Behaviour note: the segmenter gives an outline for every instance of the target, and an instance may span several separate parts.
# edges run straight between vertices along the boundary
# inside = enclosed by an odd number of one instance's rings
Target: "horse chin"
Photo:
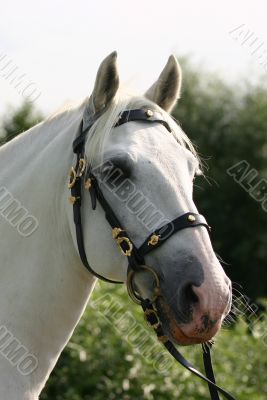
[[[217,327],[209,332],[201,335],[191,336],[185,333],[184,328],[185,330],[185,324],[181,324],[177,322],[170,307],[165,303],[163,299],[158,299],[157,306],[158,315],[162,325],[164,333],[171,341],[179,345],[186,346],[204,343],[212,339],[216,333],[218,329]]]

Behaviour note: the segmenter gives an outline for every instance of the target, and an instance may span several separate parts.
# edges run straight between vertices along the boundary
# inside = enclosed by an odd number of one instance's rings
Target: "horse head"
[[[97,75],[93,92],[86,102],[83,118],[83,129],[87,134],[84,149],[84,156],[88,162],[87,172],[87,188],[91,190],[92,179],[96,181],[97,187],[95,193],[86,193],[82,213],[85,251],[96,274],[114,280],[126,281],[131,266],[128,262],[132,251],[136,249],[136,255],[147,237],[151,237],[143,246],[152,247],[154,251],[146,251],[145,257],[139,260],[140,267],[131,274],[131,288],[138,298],[149,299],[154,302],[164,330],[164,334],[179,344],[186,345],[205,342],[211,339],[220,328],[223,320],[229,311],[231,303],[231,284],[213,250],[206,224],[200,217],[193,199],[193,187],[194,177],[201,172],[201,164],[192,144],[187,136],[169,114],[179,98],[182,80],[180,67],[175,57],[171,56],[158,79],[143,96],[122,95],[119,89],[119,76],[116,63],[116,53],[113,53],[102,62]],[[185,225],[178,229],[171,230],[173,222],[180,216],[186,216]],[[111,213],[121,226],[116,228],[104,216]],[[99,198],[101,206],[92,211],[90,204],[95,202],[94,197]],[[162,227],[168,231],[155,234]],[[155,285],[160,291],[155,298]],[[162,240],[162,246],[157,245],[158,240]],[[111,234],[110,224],[113,229],[113,240]],[[198,224],[190,226],[197,219]],[[115,242],[120,246],[120,253]],[[182,223],[180,218],[176,225]]]

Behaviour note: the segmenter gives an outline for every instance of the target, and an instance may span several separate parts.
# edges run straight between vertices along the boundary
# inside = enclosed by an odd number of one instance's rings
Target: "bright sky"
[[[26,94],[36,87],[35,96],[41,92],[40,96],[35,102],[36,106],[45,113],[50,113],[59,107],[67,100],[79,100],[88,95],[92,89],[98,65],[104,57],[114,50],[118,50],[118,62],[122,81],[139,90],[146,90],[158,76],[170,53],[178,55],[190,54],[195,62],[204,64],[206,68],[217,71],[228,79],[236,79],[253,74],[267,76],[266,72],[257,59],[262,52],[267,61],[267,43],[266,2],[258,0],[251,1],[237,0],[232,1],[196,0],[161,0],[99,0],[95,1],[85,0],[47,0],[42,2],[34,0],[9,0],[1,8],[0,39],[0,115],[7,111],[7,105],[19,105],[23,98],[12,79],[24,74],[24,86],[33,82],[25,92]],[[16,71],[8,78],[4,77],[16,67]],[[246,37],[248,42],[240,44]],[[260,50],[255,51],[259,43]]]

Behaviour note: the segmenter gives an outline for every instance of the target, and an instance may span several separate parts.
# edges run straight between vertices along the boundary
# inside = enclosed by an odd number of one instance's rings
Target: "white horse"
[[[69,202],[68,171],[74,160],[72,145],[82,120],[85,124],[95,116],[99,117],[88,133],[85,149],[85,157],[94,165],[102,161],[112,160],[133,183],[143,202],[152,204],[159,217],[154,227],[159,227],[164,219],[169,220],[188,211],[197,212],[192,197],[193,179],[199,168],[198,158],[188,138],[168,114],[179,97],[181,82],[181,71],[175,57],[171,56],[159,78],[143,97],[127,96],[118,89],[119,81],[115,52],[102,62],[97,75],[93,93],[79,107],[67,110],[51,117],[0,148],[0,253],[1,257],[0,302],[0,400],[37,400],[58,358],[82,315],[97,279],[83,266],[77,248],[72,206]],[[185,229],[175,234],[162,246],[147,256],[148,263],[155,268],[160,278],[163,298],[161,309],[166,334],[178,343],[183,344],[199,343],[208,340],[216,334],[229,310],[231,299],[231,285],[213,251],[207,230],[200,226],[193,229]],[[91,210],[89,193],[85,190],[82,215],[85,249],[90,265],[100,275],[116,281],[126,281],[127,271],[127,259],[119,252],[101,207]],[[103,185],[103,192],[137,247],[148,235],[149,216],[144,207],[135,210],[118,199],[114,191]],[[161,124],[148,124],[144,121],[130,122],[115,128],[114,124],[124,109],[148,107],[160,113],[171,128],[172,134]],[[151,277],[144,272],[137,275],[136,284],[140,292],[148,298],[151,293]]]

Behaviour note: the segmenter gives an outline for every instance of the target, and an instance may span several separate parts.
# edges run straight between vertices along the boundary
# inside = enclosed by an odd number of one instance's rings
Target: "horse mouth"
[[[217,325],[221,325],[216,323],[208,329],[199,329],[195,328],[193,334],[188,335],[184,330],[185,324],[181,323],[178,323],[170,307],[166,304],[162,298],[158,298],[157,303],[157,309],[158,315],[162,325],[164,333],[169,339],[179,345],[186,346],[197,344],[204,343],[212,339],[212,338],[216,333],[219,329]]]

